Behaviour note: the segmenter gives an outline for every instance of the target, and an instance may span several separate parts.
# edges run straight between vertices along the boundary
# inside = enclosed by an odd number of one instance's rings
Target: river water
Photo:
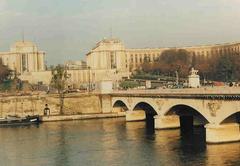
[[[18,127],[11,127],[0,128],[0,165],[3,166],[126,166],[147,166],[164,165],[168,166],[183,165],[195,166],[204,165],[214,165],[218,166],[225,165],[240,165],[240,143],[223,144],[215,145],[205,145],[203,128],[197,128],[192,135],[185,136],[181,136],[179,129],[155,131],[155,133],[150,129],[146,129],[145,122],[125,122],[124,118],[118,119],[111,119],[89,120],[61,122],[56,122],[44,123],[38,126]]]

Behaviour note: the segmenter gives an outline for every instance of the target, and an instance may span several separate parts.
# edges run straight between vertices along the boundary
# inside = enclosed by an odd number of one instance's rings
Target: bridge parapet
[[[220,94],[224,95],[228,95],[232,94],[236,95],[240,95],[240,87],[204,87],[200,88],[193,88],[175,89],[148,89],[130,90],[115,90],[111,93],[114,94],[153,94],[172,95],[192,95],[199,95],[203,94],[214,95],[220,95]]]

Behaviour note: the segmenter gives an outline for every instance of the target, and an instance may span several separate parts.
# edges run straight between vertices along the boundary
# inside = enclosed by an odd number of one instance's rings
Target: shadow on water
[[[0,128],[39,128],[40,124],[29,124],[31,125],[27,124],[22,124],[20,125],[4,125],[0,126]]]
[[[56,165],[60,165],[59,166],[63,164],[63,160],[65,164],[67,161],[66,162],[67,158],[65,145],[66,140],[65,142],[65,129],[63,125],[61,124],[59,127],[58,136],[59,134],[58,142],[58,146],[56,147],[58,150],[57,149],[57,153],[55,157],[55,161]]]
[[[147,135],[151,135],[155,134],[154,119],[152,114],[146,114],[145,127],[145,131]]]
[[[191,116],[182,116],[184,117],[180,117],[180,131],[181,135],[180,139],[180,143],[184,152],[189,153],[195,153],[201,152],[206,150],[206,131],[203,125],[199,126],[194,126],[193,123],[193,117]]]
[[[198,146],[200,147],[204,145],[205,148],[206,146],[206,131],[204,127],[205,126],[199,126],[195,127],[192,127],[194,128],[190,131],[183,133],[185,132],[181,132],[181,143],[184,145],[189,145],[195,147],[193,146]]]

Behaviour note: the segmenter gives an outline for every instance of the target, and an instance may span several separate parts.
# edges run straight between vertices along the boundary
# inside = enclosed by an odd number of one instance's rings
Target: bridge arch
[[[210,122],[210,121],[206,115],[202,114],[202,112],[198,111],[198,109],[192,106],[191,106],[184,104],[179,104],[172,106],[163,114],[166,116],[170,115],[187,116],[193,116],[199,120],[201,120],[204,124],[205,122],[205,124]]]
[[[133,111],[136,110],[144,110],[146,113],[147,114],[157,115],[158,113],[157,112],[152,105],[146,102],[141,102],[143,101],[136,103],[134,107],[133,106]]]
[[[157,111],[155,110],[153,106],[146,102],[138,102],[133,108],[133,112],[135,111],[139,111],[143,112],[144,111],[145,116],[146,128],[149,129],[150,132],[154,132],[154,116],[157,115]]]
[[[221,120],[219,123],[219,124],[232,123],[240,123],[240,111],[238,111],[233,113],[232,113],[227,116],[226,118],[222,119]]]
[[[121,100],[118,100],[114,101],[114,102],[112,106],[113,108],[113,112],[119,112],[128,111],[129,109],[127,105],[126,103],[125,105],[125,102]]]
[[[186,134],[193,133],[194,129],[195,130],[194,126],[202,126],[202,127],[209,123],[209,120],[199,111],[195,108],[188,105],[182,104],[178,104],[173,106],[166,112],[165,111],[165,116],[171,116],[175,115],[179,116],[180,126],[181,132],[182,134]]]
[[[200,116],[204,117],[208,122],[209,123],[210,123],[214,120],[213,119],[210,115],[209,110],[198,102],[197,102],[190,100],[185,100],[178,99],[170,101],[167,103],[169,104],[163,105],[161,115],[166,116],[164,115],[168,115],[175,112],[173,111],[175,110],[180,107],[180,108],[188,110],[196,113]]]
[[[135,110],[133,109],[141,103],[141,105],[145,105],[143,104],[148,105],[151,107],[152,111],[153,110],[157,113],[155,114],[159,114],[158,104],[157,106],[156,101],[150,98],[135,98],[135,100],[133,100],[133,102],[132,107],[133,105],[132,110]]]

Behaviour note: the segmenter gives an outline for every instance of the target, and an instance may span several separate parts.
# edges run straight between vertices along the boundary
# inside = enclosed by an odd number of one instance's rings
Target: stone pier
[[[175,115],[163,116],[158,115],[154,116],[155,129],[169,129],[178,128],[180,127],[180,123],[179,116]]]
[[[240,141],[240,125],[237,123],[230,123],[226,124],[220,124],[222,125],[216,124],[209,124],[205,125],[206,131],[206,142],[209,143],[222,143],[231,142]]]
[[[126,120],[127,122],[134,121],[142,121],[146,119],[146,116],[145,111],[139,110],[137,111],[126,111]]]

